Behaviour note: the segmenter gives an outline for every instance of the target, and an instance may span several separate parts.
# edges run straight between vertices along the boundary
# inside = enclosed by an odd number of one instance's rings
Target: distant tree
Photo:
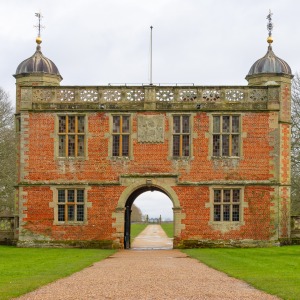
[[[16,175],[16,154],[15,145],[14,114],[12,105],[10,101],[8,93],[6,93],[0,86],[0,215],[8,215],[13,213],[14,202],[13,198],[14,196],[14,187]]]
[[[291,153],[291,186],[291,213],[294,215],[300,215],[300,78],[299,74],[296,74],[293,80],[292,85],[292,120]]]
[[[142,220],[142,213],[140,209],[134,204],[133,203],[131,210],[132,210],[131,215],[131,221],[134,222],[141,222]]]

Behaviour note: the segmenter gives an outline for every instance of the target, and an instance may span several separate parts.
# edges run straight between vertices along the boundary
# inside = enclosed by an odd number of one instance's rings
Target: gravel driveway
[[[239,280],[234,279],[222,273],[212,269],[194,259],[187,257],[187,255],[177,250],[121,250],[110,257],[66,278],[58,280],[35,291],[18,298],[19,299],[39,299],[43,300],[64,299],[155,299],[163,300],[172,299],[232,299],[236,300],[247,299],[257,299],[261,300],[274,299],[278,298],[264,293],[253,288],[247,284]]]

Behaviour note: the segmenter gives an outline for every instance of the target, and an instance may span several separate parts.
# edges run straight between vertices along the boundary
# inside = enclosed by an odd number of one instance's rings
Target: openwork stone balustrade
[[[182,109],[183,107],[196,109],[214,107],[208,104],[235,103],[239,103],[244,106],[246,103],[259,104],[255,106],[260,109],[267,108],[267,102],[279,102],[279,88],[276,86],[256,87],[246,86],[236,86],[232,87],[228,86],[217,87],[211,86],[207,87],[197,86],[124,86],[106,86],[88,87],[84,86],[32,87],[22,87],[21,92],[21,108],[28,109],[33,108],[38,109],[57,108],[69,108],[74,104],[79,104],[73,108],[105,108],[112,109],[116,108],[120,109],[120,105],[140,108],[144,106],[144,103],[154,103],[153,109],[161,109],[176,108],[175,104]],[[146,109],[152,109],[149,105]]]

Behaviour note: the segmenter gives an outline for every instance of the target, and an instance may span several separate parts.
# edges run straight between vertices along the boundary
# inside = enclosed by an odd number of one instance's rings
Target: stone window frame
[[[111,160],[132,160],[133,158],[133,138],[134,140],[135,136],[133,133],[133,117],[132,113],[112,113],[110,114],[109,115],[109,135],[108,154],[108,158]],[[129,118],[129,152],[128,156],[113,156],[113,135],[114,137],[113,130],[113,117],[115,116],[128,116]]]
[[[210,139],[209,146],[209,157],[213,159],[239,159],[243,157],[243,139],[246,135],[243,131],[242,120],[243,122],[243,114],[239,113],[230,113],[224,112],[226,113],[214,113],[210,114],[209,119],[209,135]],[[239,156],[214,156],[213,153],[213,135],[214,137],[213,125],[214,117],[217,117],[215,116],[220,116],[222,117],[227,116],[231,117],[234,116],[238,116],[239,118]]]
[[[88,208],[92,207],[92,203],[88,201],[88,191],[91,187],[84,185],[85,186],[77,185],[61,185],[57,186],[53,186],[49,188],[53,191],[53,201],[49,203],[49,207],[53,209],[54,213],[53,220],[53,225],[87,225],[88,223]],[[58,202],[58,191],[60,190],[84,190],[84,200],[83,204],[84,206],[84,220],[82,221],[58,221],[58,206],[60,202]]]
[[[213,185],[209,187],[209,202],[205,203],[205,207],[210,209],[210,216],[209,225],[210,225],[216,230],[221,230],[222,232],[226,232],[226,231],[238,229],[240,226],[245,224],[244,217],[244,210],[248,207],[248,203],[246,202],[245,201],[245,186],[237,185]],[[227,189],[233,190],[235,189],[239,189],[240,191],[240,216],[239,221],[214,221],[214,190],[218,189],[222,190]]]
[[[88,158],[88,118],[87,114],[83,113],[77,113],[79,112],[73,113],[68,112],[66,113],[57,113],[55,117],[55,126],[54,133],[55,131],[54,138],[54,154],[56,159],[63,160],[84,160]],[[83,116],[84,118],[84,155],[82,156],[60,156],[59,153],[59,117],[61,117],[62,116]]]
[[[194,115],[196,114],[190,113],[171,113],[169,116],[169,142],[170,140],[169,147],[169,154],[171,159],[174,160],[191,160],[194,158],[193,153],[193,139],[196,138],[193,128],[194,128]],[[173,135],[174,137],[173,128],[174,124],[173,119],[174,121],[174,116],[189,116],[189,120],[190,132],[189,134],[190,138],[189,149],[190,151],[189,156],[173,156]]]
[[[15,120],[15,129],[16,133],[20,133],[21,131],[21,117],[18,113],[18,115],[16,115]]]

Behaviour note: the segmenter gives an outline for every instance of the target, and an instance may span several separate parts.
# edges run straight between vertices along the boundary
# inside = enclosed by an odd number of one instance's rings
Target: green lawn
[[[161,226],[169,238],[173,238],[173,222],[169,223],[161,223]]]
[[[300,299],[300,246],[288,246],[284,247],[262,248],[240,249],[197,249],[181,250],[187,254],[199,260],[207,265],[224,272],[233,277],[241,279],[249,283],[253,286],[259,289],[278,296],[284,299]]]
[[[19,248],[4,246],[0,246],[0,300],[10,299],[36,289],[41,286],[58,279],[69,275],[93,264],[94,262],[99,261],[114,253],[114,250],[84,249],[56,249],[34,248]]]
[[[131,223],[131,229],[130,234],[131,240],[132,240],[142,232],[148,225],[149,224],[139,223]]]

